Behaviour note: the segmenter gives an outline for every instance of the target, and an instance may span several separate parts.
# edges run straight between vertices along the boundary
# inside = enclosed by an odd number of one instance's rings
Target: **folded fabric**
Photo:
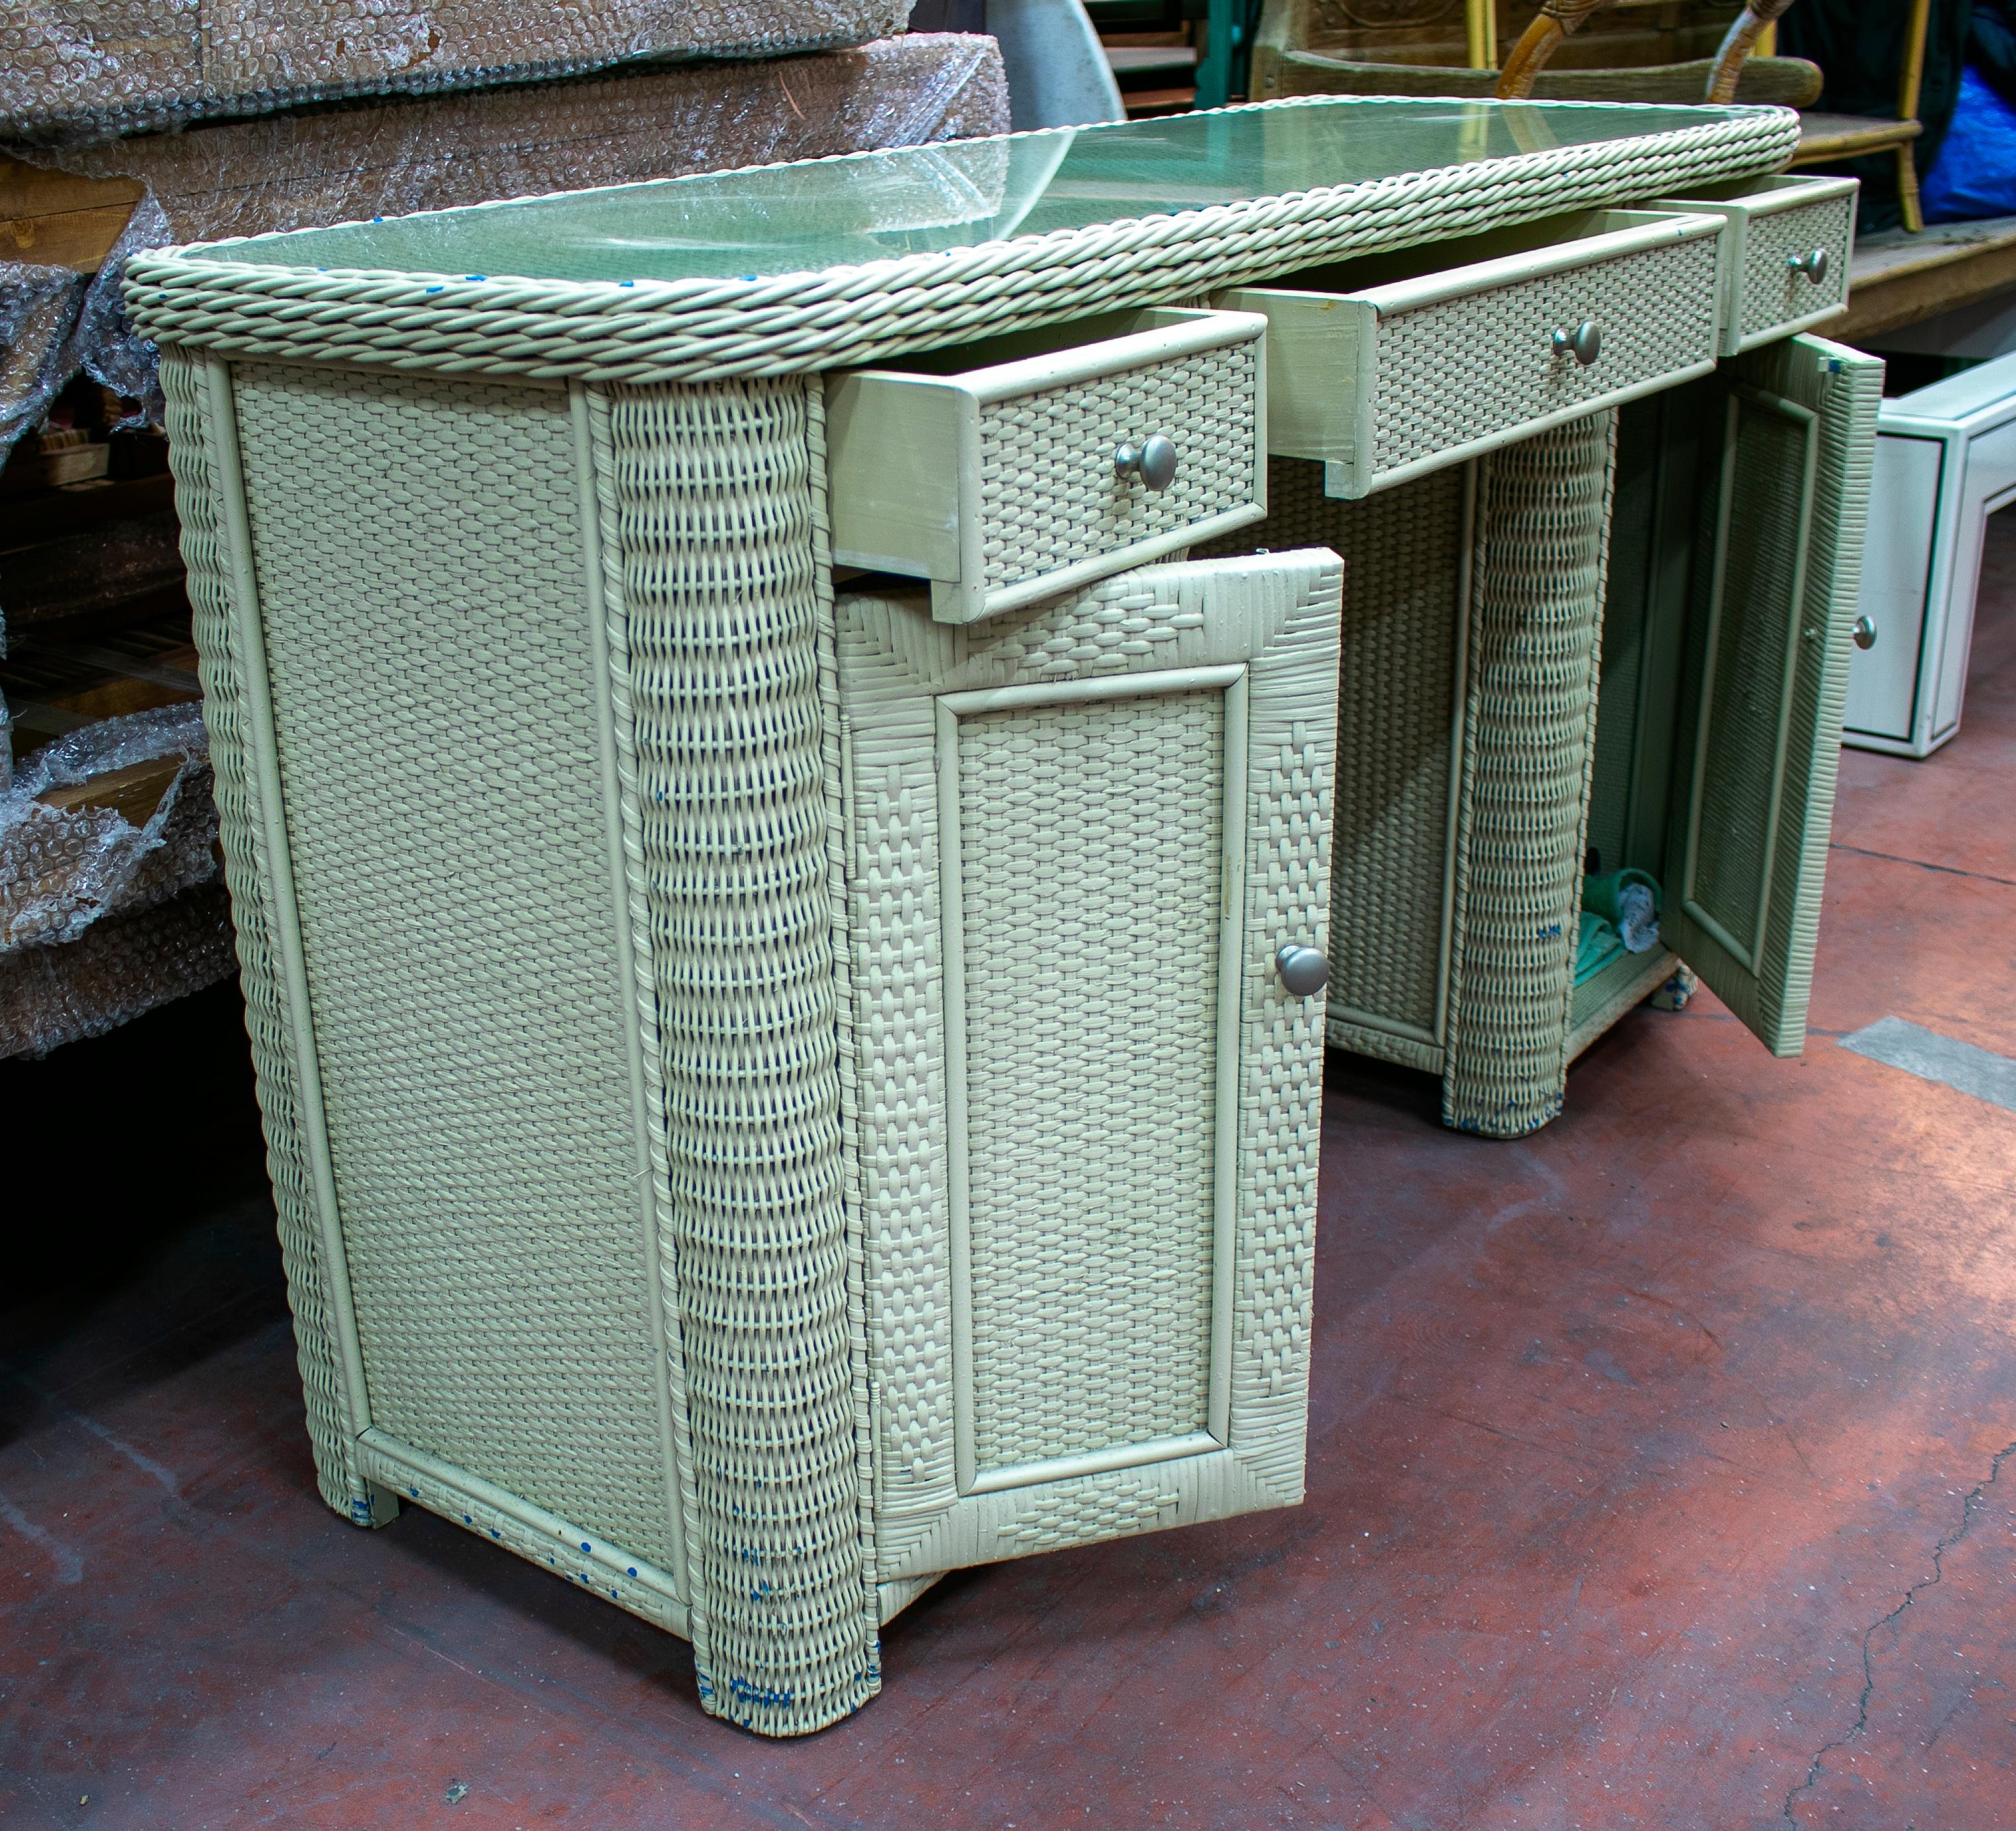
[[[1615,872],[1585,876],[1581,902],[1582,908],[1604,919],[1618,933],[1623,948],[1634,954],[1649,951],[1658,944],[1659,935],[1658,917],[1663,895],[1658,881],[1646,872],[1628,868]]]
[[[1603,917],[1585,909],[1580,915],[1574,982],[1579,987],[1626,952],[1624,943],[1617,929]]]

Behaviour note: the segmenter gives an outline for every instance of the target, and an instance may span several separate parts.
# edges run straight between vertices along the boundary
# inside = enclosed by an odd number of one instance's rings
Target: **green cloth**
[[[1626,951],[1617,928],[1604,918],[1585,909],[1581,914],[1573,983],[1579,987]]]

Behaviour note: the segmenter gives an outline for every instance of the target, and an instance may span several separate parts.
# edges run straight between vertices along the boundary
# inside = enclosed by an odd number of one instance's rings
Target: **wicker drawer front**
[[[1329,494],[1352,499],[1708,371],[1718,351],[1722,218],[1712,214],[1612,211],[1575,220],[1582,232],[1505,255],[1347,290],[1353,268],[1337,269],[1335,293],[1319,273],[1313,289],[1241,289],[1219,296],[1218,304],[1269,317],[1270,444],[1276,455],[1324,460]]]
[[[1024,354],[1045,333],[967,351],[956,371],[875,370],[835,378],[828,388],[832,520],[837,561],[931,580],[933,617],[959,624],[1003,613],[1257,521],[1265,512],[1264,320],[1253,315],[1158,309],[1101,325],[1121,333]],[[1157,434],[1175,448],[1175,475],[1165,480],[1147,461],[1123,471],[1116,459],[1125,448],[1143,453]]]
[[[1677,200],[1658,207],[1721,214],[1727,223],[1722,353],[1731,355],[1827,322],[1846,311],[1859,184],[1849,178],[1778,176],[1711,192],[1701,199]]]

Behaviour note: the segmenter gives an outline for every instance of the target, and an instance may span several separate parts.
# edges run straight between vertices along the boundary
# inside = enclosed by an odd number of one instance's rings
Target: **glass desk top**
[[[883,151],[801,164],[710,174],[264,237],[182,251],[185,258],[326,271],[607,282],[761,279],[962,249],[1528,154],[1683,131],[1754,110],[1327,97],[1316,100]]]

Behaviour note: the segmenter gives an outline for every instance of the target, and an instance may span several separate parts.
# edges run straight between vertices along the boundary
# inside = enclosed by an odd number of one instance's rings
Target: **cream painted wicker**
[[[1355,502],[1328,497],[1321,463],[1277,459],[1270,469],[1269,520],[1207,550],[1321,541],[1346,559],[1327,1038],[1333,1045],[1440,1076],[1445,1123],[1489,1137],[1520,1137],[1561,1110],[1568,1065],[1628,1010],[1694,967],[1777,1054],[1802,1048],[1881,388],[1879,361],[1803,336],[1757,349],[1719,376],[1623,408],[1624,477],[1610,512],[1609,415],[1594,416]],[[1573,979],[1582,867],[1592,845],[1607,869],[1630,864],[1666,884],[1665,946],[1618,960],[1580,986]]]
[[[1522,1136],[1556,1116],[1563,1099],[1602,605],[1614,415],[1587,417],[1357,504],[1326,498],[1320,464],[1278,460],[1271,485],[1276,507],[1261,538],[1326,541],[1344,555],[1349,580],[1344,635],[1328,1038],[1332,1043],[1441,1075],[1445,1123],[1491,1137]]]
[[[1061,226],[1003,188],[1126,127],[807,167],[856,197],[894,172],[945,246],[797,275],[603,280],[321,268],[316,249],[451,246],[463,218],[509,225],[513,207],[136,260],[129,297],[163,364],[243,979],[322,1492],[362,1525],[416,1502],[693,1642],[706,1708],[767,1735],[816,1730],[874,1695],[881,1624],[945,1570],[1295,1502],[1305,1440],[1326,958],[1359,1023],[1445,1058],[1453,1115],[1493,1131],[1536,1123],[1559,1098],[1563,951],[1583,801],[1611,421],[1586,417],[1360,505],[1334,541],[1315,501],[1275,505],[1291,550],[1141,566],[1082,531],[1115,509],[1046,440],[1091,438],[1104,491],[1129,491],[1103,442],[1176,394],[1088,396],[1001,433],[979,501],[1015,507],[984,562],[990,588],[1050,576],[1055,591],[952,621],[928,583],[836,581],[825,369],[1145,308],[1377,248],[1762,172],[1791,149],[1791,117],[1769,111],[1438,110],[1324,101],[1154,123],[1153,135],[1244,136],[1283,171],[1327,110],[1449,131],[1442,163],[1110,221],[1066,186]],[[1255,344],[1228,330],[1193,379],[1208,407],[1197,514],[1251,513],[1263,435]],[[1341,610],[1338,545],[1403,593],[1412,563],[1380,558],[1384,527],[1429,564],[1422,610],[1464,609],[1387,667],[1378,615]],[[1395,944],[1331,944],[1333,775],[1361,759],[1406,804],[1383,833],[1354,805],[1334,881],[1381,908]],[[1393,678],[1423,700],[1366,721]],[[1138,524],[1175,543],[1190,524],[1159,508]],[[1418,761],[1380,762],[1383,731]]]

